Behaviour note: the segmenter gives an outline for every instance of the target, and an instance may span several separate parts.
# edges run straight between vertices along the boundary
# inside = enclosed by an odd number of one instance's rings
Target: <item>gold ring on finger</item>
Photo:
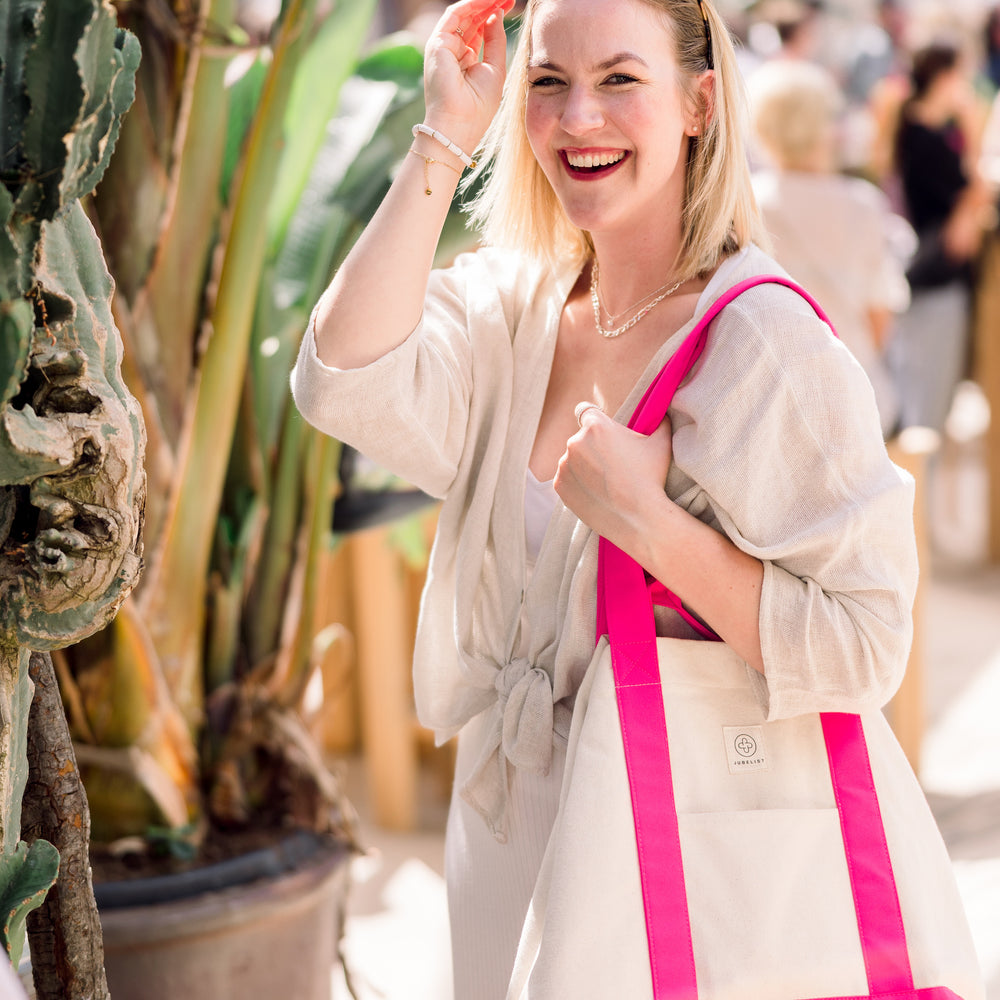
[[[583,401],[576,405],[574,412],[578,424],[582,429],[583,425],[583,417],[586,412],[591,409],[601,410],[601,407],[596,403],[589,401]]]

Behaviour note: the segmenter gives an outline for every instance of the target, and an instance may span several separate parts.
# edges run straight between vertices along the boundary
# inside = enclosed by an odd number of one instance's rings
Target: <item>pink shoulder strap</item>
[[[599,542],[597,636],[609,635],[636,834],[654,992],[657,1000],[694,1000],[698,996],[666,725],[663,710],[651,596],[642,567],[603,537]],[[948,991],[914,991],[900,908],[861,721],[857,715],[825,714],[821,717],[850,874],[861,943],[872,994],[894,993],[906,998],[954,996]],[[647,390],[628,426],[648,435],[663,421],[675,392],[701,356],[712,321],[727,304],[748,289],[764,282],[785,285],[802,295],[828,325],[829,321],[817,303],[791,280],[763,274],[733,286],[711,305]]]

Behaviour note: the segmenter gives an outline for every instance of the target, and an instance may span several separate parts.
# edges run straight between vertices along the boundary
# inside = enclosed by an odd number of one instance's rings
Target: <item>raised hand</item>
[[[514,6],[514,0],[460,0],[447,8],[435,28],[426,46],[424,77],[426,108],[425,122],[445,134],[462,148],[470,152],[477,146],[498,108],[506,72],[506,39],[502,18]]]

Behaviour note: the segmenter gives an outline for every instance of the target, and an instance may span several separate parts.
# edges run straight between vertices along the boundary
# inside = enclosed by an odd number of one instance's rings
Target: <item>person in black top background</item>
[[[906,271],[912,292],[911,306],[898,323],[889,357],[901,395],[901,426],[923,425],[942,431],[957,386],[966,368],[973,265],[981,244],[985,214],[990,207],[989,194],[976,169],[982,116],[958,47],[939,40],[914,52],[911,67],[911,90],[900,111],[894,147],[896,168],[906,213],[918,236],[918,248]]]

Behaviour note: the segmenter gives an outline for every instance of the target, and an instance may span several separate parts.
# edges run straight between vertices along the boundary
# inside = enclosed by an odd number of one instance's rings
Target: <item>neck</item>
[[[676,270],[676,261],[680,242],[679,233],[675,239],[663,239],[652,241],[620,239],[612,240],[599,238],[592,235],[600,270],[600,293],[605,308],[614,316],[668,281]]]
[[[932,88],[928,93],[913,102],[912,109],[918,119],[925,124],[932,127],[940,127],[952,118],[954,114],[953,104],[948,95],[940,93]]]

